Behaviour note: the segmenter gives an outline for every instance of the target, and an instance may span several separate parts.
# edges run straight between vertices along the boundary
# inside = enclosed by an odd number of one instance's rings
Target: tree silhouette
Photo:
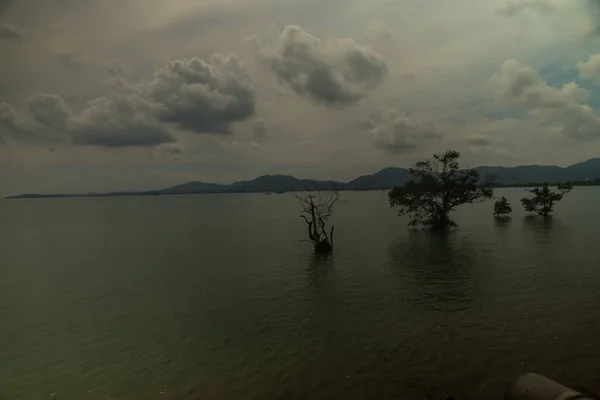
[[[403,186],[394,187],[389,193],[389,200],[391,207],[397,207],[399,215],[408,215],[410,219],[409,226],[423,225],[436,229],[444,229],[457,226],[448,216],[459,205],[467,203],[478,203],[493,197],[493,190],[480,184],[478,171],[474,169],[459,169],[458,159],[460,158],[460,153],[453,150],[448,150],[442,154],[434,154],[432,158],[424,161],[417,162],[414,167],[409,170],[413,178]]]
[[[497,217],[510,214],[512,212],[512,208],[510,204],[505,196],[503,196],[495,202],[494,207],[494,216]]]
[[[332,224],[328,234],[328,219],[332,216],[334,204],[339,200],[339,192],[336,190],[330,192],[326,195],[320,191],[315,195],[311,193],[304,195],[295,194],[302,207],[302,211],[300,217],[304,219],[308,227],[308,240],[303,240],[313,243],[315,253],[324,254],[333,252],[333,239],[335,228]]]
[[[553,211],[555,203],[559,202],[567,194],[572,190],[572,185],[557,186],[558,191],[557,192],[550,190],[548,184],[544,183],[541,187],[536,187],[527,191],[534,195],[532,198],[522,197],[521,202],[526,211],[531,212],[535,212],[540,215],[547,216]]]

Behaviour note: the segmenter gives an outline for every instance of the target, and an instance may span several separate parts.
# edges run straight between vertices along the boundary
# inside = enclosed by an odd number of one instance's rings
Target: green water
[[[210,399],[437,399],[453,394],[461,400],[499,397],[507,381],[520,372],[536,371],[569,384],[599,388],[600,380],[600,188],[577,188],[558,205],[552,222],[525,217],[518,202],[522,189],[497,190],[511,201],[516,212],[509,222],[496,223],[492,217],[493,202],[460,208],[454,216],[461,229],[444,236],[406,228],[406,222],[387,207],[386,192],[345,192],[336,212],[337,235],[335,256],[328,260],[313,259],[309,245],[298,242],[306,232],[294,199],[287,195],[223,195],[0,201],[0,399]]]

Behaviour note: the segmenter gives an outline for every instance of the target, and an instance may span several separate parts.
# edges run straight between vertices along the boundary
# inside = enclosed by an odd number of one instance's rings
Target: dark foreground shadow
[[[419,303],[425,303],[434,308],[447,308],[451,309],[460,308],[475,298],[476,294],[472,273],[476,250],[475,246],[456,232],[410,231],[407,237],[400,238],[391,244],[389,252],[392,273],[396,278],[409,285],[410,298]]]

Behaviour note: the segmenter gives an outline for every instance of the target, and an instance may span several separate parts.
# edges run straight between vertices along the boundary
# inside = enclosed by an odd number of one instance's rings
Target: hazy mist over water
[[[199,399],[439,399],[452,394],[461,399],[495,398],[518,372],[536,371],[567,384],[599,388],[600,354],[600,207],[600,187],[576,188],[558,205],[551,221],[526,216],[519,203],[525,189],[499,189],[496,196],[506,195],[515,210],[510,220],[498,222],[492,217],[493,202],[461,207],[453,216],[461,228],[444,235],[406,228],[406,220],[388,208],[387,192],[343,192],[335,214],[335,251],[330,259],[314,259],[310,245],[302,242],[307,227],[298,216],[299,206],[291,195],[223,195],[0,201],[0,399]]]

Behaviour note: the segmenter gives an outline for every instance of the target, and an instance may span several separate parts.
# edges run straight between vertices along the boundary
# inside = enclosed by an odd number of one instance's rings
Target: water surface
[[[599,389],[600,375],[600,208],[600,188],[576,188],[559,204],[551,221],[526,217],[518,202],[524,189],[503,189],[496,192],[507,197],[516,211],[510,220],[497,222],[492,217],[493,202],[460,208],[453,217],[461,228],[444,236],[406,228],[406,221],[387,207],[387,192],[345,192],[336,212],[336,251],[331,259],[315,259],[304,240],[305,226],[291,195],[225,195],[0,201],[0,399],[188,399],[221,400],[242,399],[436,399],[452,394],[464,400],[500,396],[506,382],[522,371],[537,371],[566,383]]]

